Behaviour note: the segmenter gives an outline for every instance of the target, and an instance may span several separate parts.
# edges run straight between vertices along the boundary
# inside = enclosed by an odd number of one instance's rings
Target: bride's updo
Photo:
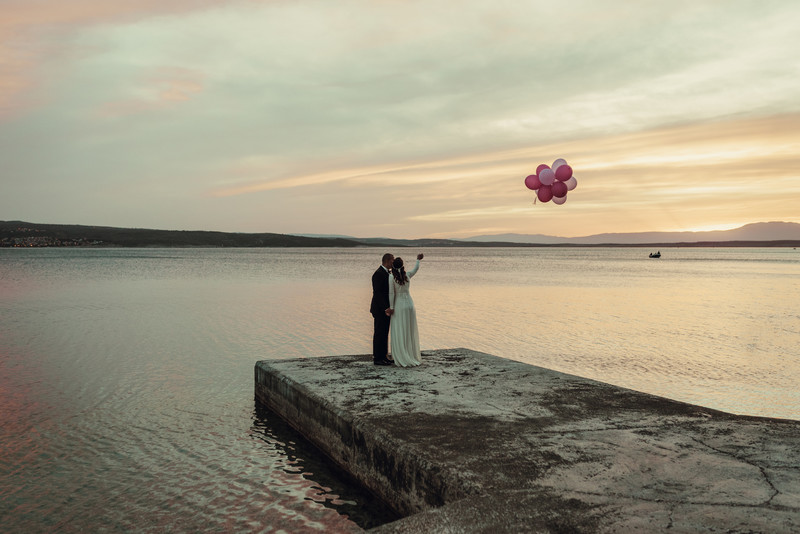
[[[392,267],[392,272],[394,276],[395,281],[400,285],[404,285],[408,280],[404,267],[404,263],[401,257],[396,257],[393,262]]]

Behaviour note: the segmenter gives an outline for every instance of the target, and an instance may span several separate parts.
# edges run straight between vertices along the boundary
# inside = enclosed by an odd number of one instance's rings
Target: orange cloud
[[[232,196],[278,189],[344,182],[350,185],[364,185],[384,182],[390,175],[406,184],[422,185],[457,180],[463,183],[484,183],[488,177],[516,175],[522,180],[525,174],[533,172],[539,163],[551,163],[554,158],[564,155],[583,176],[602,177],[593,185],[597,194],[635,183],[644,191],[655,189],[662,193],[677,181],[690,179],[695,192],[712,189],[718,192],[742,182],[749,185],[756,176],[772,177],[775,181],[788,172],[793,177],[800,155],[800,140],[795,133],[800,130],[800,113],[763,118],[733,120],[664,128],[624,135],[588,138],[489,153],[471,154],[426,162],[401,163],[397,162],[365,167],[333,168],[323,171],[312,170],[287,176],[252,180],[250,176],[267,174],[271,166],[256,157],[235,166],[228,173],[233,182],[237,177],[244,182],[216,189],[213,196]]]
[[[2,4],[2,13],[0,17],[0,119],[32,104],[27,94],[37,83],[37,67],[42,58],[62,51],[61,39],[82,27],[103,23],[129,21],[158,14],[170,14],[199,9],[221,3],[221,0],[173,0],[166,2],[159,0],[5,0]],[[181,93],[167,92],[172,97]]]
[[[798,222],[796,205],[800,200],[800,140],[800,114],[668,127],[623,135],[587,138],[504,151],[478,154],[410,164],[395,163],[366,167],[334,168],[319,173],[314,169],[288,177],[250,181],[217,190],[215,196],[232,196],[314,186],[320,194],[336,192],[336,188],[349,187],[352,191],[390,189],[393,200],[409,209],[403,222],[416,235],[470,236],[480,234],[490,228],[497,232],[543,233],[568,236],[617,231],[688,230],[706,227],[733,227],[752,222],[777,219]],[[541,163],[551,163],[556,157],[565,157],[574,167],[579,184],[566,206],[532,205],[534,195],[523,186],[523,179]],[[269,165],[257,158],[236,170],[240,178],[266,173]]]

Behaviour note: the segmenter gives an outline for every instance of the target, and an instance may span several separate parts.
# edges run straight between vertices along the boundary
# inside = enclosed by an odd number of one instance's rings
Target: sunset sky
[[[599,233],[724,229],[761,221],[800,221],[800,2],[793,0],[560,0],[556,1],[478,0],[0,0],[0,220],[172,229],[329,234],[407,238],[456,237],[512,232],[576,237]],[[523,186],[524,177],[559,157],[568,160],[579,183],[564,205],[533,203],[534,194]]]

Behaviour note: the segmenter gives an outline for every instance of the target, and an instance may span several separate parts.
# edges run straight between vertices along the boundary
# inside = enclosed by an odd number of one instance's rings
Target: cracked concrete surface
[[[378,532],[800,532],[800,422],[739,416],[670,400],[465,349],[424,351],[422,366],[414,368],[375,367],[368,356],[345,356],[257,362],[256,396],[291,423],[332,458],[407,517],[374,529]]]

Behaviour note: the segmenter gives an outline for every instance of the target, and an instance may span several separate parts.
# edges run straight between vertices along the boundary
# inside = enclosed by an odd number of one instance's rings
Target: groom
[[[370,312],[373,316],[374,320],[373,349],[373,364],[378,365],[393,365],[387,357],[388,353],[388,338],[390,327],[389,274],[394,258],[392,254],[387,253],[382,256],[382,263],[372,276],[372,287],[373,291]]]

